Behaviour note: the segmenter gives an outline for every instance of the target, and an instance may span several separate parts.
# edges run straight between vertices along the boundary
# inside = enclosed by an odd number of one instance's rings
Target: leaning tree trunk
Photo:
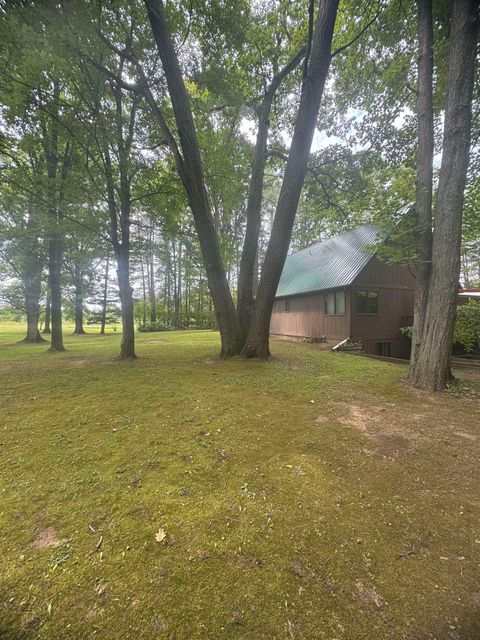
[[[415,386],[433,391],[443,390],[451,378],[450,360],[459,283],[463,200],[469,157],[472,111],[472,100],[479,21],[479,4],[477,0],[454,0],[453,7],[448,63],[443,152],[435,211],[435,224],[432,254],[432,270],[425,317],[423,336],[410,378]]]
[[[50,294],[51,293],[47,292],[45,306],[45,315],[44,328],[42,333],[45,334],[51,334],[51,309]]]
[[[79,267],[75,265],[75,326],[73,334],[76,335],[82,335],[86,333],[83,326],[84,318],[84,285],[81,271]]]
[[[132,359],[136,358],[135,351],[134,311],[133,304],[133,290],[130,283],[130,270],[128,249],[122,246],[117,251],[117,271],[120,301],[121,301],[122,327],[122,338],[120,352],[120,359]]]
[[[63,342],[62,319],[61,273],[63,250],[63,241],[61,237],[55,235],[50,238],[49,245],[49,277],[51,308],[51,345],[49,351],[55,352],[58,351],[65,351]]]
[[[432,0],[418,0],[418,47],[417,129],[418,135],[416,165],[416,200],[415,205],[417,252],[417,274],[415,290],[414,316],[409,378],[414,375],[415,364],[422,340],[431,269],[432,235],[432,204],[434,137],[433,114],[433,37]]]
[[[338,0],[321,0],[311,47],[311,53],[306,63],[300,103],[290,150],[277,206],[270,239],[264,261],[252,317],[242,355],[264,359],[269,357],[269,330],[271,314],[276,292],[290,243],[292,229],[298,203],[306,172],[310,150],[323,91],[331,60],[331,47],[335,22],[338,8]]]
[[[169,30],[162,0],[145,0],[148,16],[167,83],[174,113],[183,156],[182,157],[153,96],[146,87],[146,98],[173,152],[177,168],[186,192],[187,198],[192,212],[199,241],[210,290],[214,303],[217,322],[221,337],[221,357],[228,357],[238,354],[241,348],[240,329],[236,310],[228,284],[206,190],[199,146],[189,101],[175,49]]]
[[[267,147],[270,124],[270,112],[276,92],[287,75],[295,69],[300,63],[305,54],[305,48],[302,48],[282,70],[274,76],[268,88],[258,109],[258,126],[254,154],[252,162],[249,190],[246,213],[247,222],[239,269],[237,309],[243,343],[246,338],[253,310],[257,281],[256,275],[258,266],[258,244],[261,227],[261,213],[265,168],[267,157]]]

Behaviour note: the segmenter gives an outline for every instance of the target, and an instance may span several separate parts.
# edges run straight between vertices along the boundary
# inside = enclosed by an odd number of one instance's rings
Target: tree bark
[[[142,323],[145,328],[146,324],[146,289],[145,272],[143,258],[140,259],[140,260],[142,279],[143,304],[142,315]]]
[[[443,390],[451,379],[450,362],[459,281],[463,201],[469,157],[472,113],[472,100],[479,21],[479,4],[477,0],[454,0],[453,5],[447,76],[443,152],[435,211],[435,225],[433,237],[432,266],[422,340],[410,379],[415,386],[433,391]]]
[[[45,334],[51,334],[51,309],[50,294],[48,290],[46,297],[45,308],[45,317],[44,328],[42,333]]]
[[[39,244],[39,232],[37,214],[36,209],[28,214],[27,229],[29,236],[28,242],[25,248],[25,256],[22,275],[23,284],[25,299],[25,309],[27,317],[27,334],[22,342],[27,343],[40,343],[46,341],[40,336],[39,325],[41,283],[45,257],[43,251]]]
[[[154,264],[153,255],[151,253],[148,266],[149,270],[149,275],[148,279],[149,285],[150,316],[150,321],[154,324],[157,320],[156,304],[155,281],[155,271]]]
[[[109,256],[107,256],[106,267],[105,271],[104,284],[102,304],[102,311],[101,322],[100,335],[105,335],[106,317],[107,306],[108,290],[108,285],[109,263]]]
[[[49,351],[53,352],[62,351],[66,351],[63,343],[62,320],[62,303],[61,280],[61,272],[63,253],[63,242],[62,238],[55,234],[49,239],[49,278],[51,309],[51,344]]]
[[[120,189],[120,242],[119,235],[117,209],[113,174],[109,149],[105,149],[105,161],[107,192],[107,197],[110,221],[110,236],[115,253],[117,264],[117,275],[122,318],[122,338],[119,357],[123,359],[135,359],[135,342],[133,296],[133,290],[130,284],[130,198],[129,181],[124,173],[124,163],[120,163],[121,184]],[[120,139],[119,144],[123,144]]]
[[[26,262],[23,277],[23,282],[25,297],[25,309],[27,317],[27,334],[22,342],[27,343],[41,343],[45,341],[40,334],[39,329],[40,300],[42,271],[43,267],[43,260],[39,259],[38,255],[34,253],[26,257]]]
[[[331,60],[331,47],[339,0],[320,0],[315,29],[312,41],[309,58],[305,63],[305,73],[302,85],[301,99],[294,130],[292,141],[268,246],[264,261],[247,338],[242,351],[243,356],[264,359],[269,358],[269,327],[273,303],[290,242],[292,229],[298,203],[306,172],[310,150],[323,91]]]
[[[221,336],[221,357],[227,357],[240,353],[241,342],[238,317],[228,284],[222,260],[217,236],[215,230],[212,214],[206,191],[199,147],[188,97],[172,39],[169,31],[162,0],[145,0],[148,16],[166,79],[177,126],[183,157],[181,156],[171,135],[167,137],[172,147],[178,171],[185,189],[197,231],[210,290],[214,303],[217,322]],[[150,95],[149,103],[161,127],[165,129],[165,122]]]
[[[37,274],[30,274],[24,278],[25,300],[25,306],[27,318],[27,334],[23,341],[25,343],[41,343],[45,341],[40,334],[39,329],[40,298],[41,284],[41,271]]]
[[[432,246],[432,205],[434,138],[433,105],[433,33],[432,0],[417,0],[418,48],[417,129],[418,137],[416,163],[416,200],[415,204],[417,255],[417,273],[415,291],[413,331],[408,379],[414,376],[415,364],[423,337],[423,331],[430,279]]]
[[[75,335],[81,335],[86,334],[83,324],[84,320],[84,284],[81,269],[79,265],[75,265],[75,275],[74,273],[75,281],[74,285],[75,287],[75,327],[73,333]]]
[[[117,272],[122,318],[122,338],[120,352],[120,359],[133,359],[136,357],[135,352],[135,336],[133,306],[133,290],[130,284],[130,276],[129,253],[128,248],[122,246],[117,252]]]

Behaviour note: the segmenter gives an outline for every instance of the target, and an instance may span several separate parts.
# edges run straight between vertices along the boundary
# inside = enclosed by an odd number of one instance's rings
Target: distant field
[[[24,326],[0,324],[0,638],[21,640],[108,639],[222,640],[226,639],[465,640],[480,637],[480,376],[463,369],[461,390],[436,396],[415,392],[401,382],[406,366],[318,350],[313,346],[274,340],[272,362],[218,361],[218,335],[210,330],[139,334],[137,362],[116,361],[121,335],[99,336],[97,327],[84,336],[65,335],[66,353],[47,354],[48,345],[19,345]]]

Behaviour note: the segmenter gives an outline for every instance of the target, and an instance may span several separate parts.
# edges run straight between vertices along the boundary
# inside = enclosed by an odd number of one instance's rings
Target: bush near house
[[[453,341],[454,344],[461,345],[466,352],[469,353],[480,349],[480,302],[476,300],[470,300],[466,303],[458,306]],[[406,336],[411,339],[413,326],[400,327],[401,332]]]

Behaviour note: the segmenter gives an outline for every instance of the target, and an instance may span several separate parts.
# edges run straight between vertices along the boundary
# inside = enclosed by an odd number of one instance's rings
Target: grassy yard
[[[474,373],[458,372],[464,380],[462,392],[430,396],[403,385],[404,366],[319,350],[313,346],[275,341],[273,362],[217,361],[218,336],[210,331],[139,335],[137,362],[115,361],[120,335],[67,337],[65,354],[47,354],[45,345],[16,345],[21,328],[3,327],[0,345],[0,637],[18,640],[100,638],[107,640],[164,639],[168,640],[265,639],[309,640],[410,639],[464,640],[480,638],[480,379]]]

